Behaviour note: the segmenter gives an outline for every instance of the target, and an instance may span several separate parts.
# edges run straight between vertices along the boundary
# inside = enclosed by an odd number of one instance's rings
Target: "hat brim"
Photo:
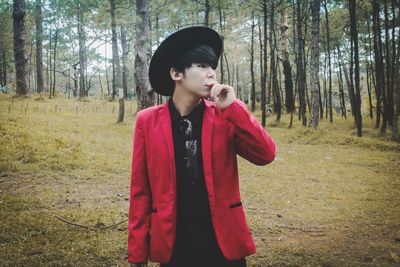
[[[215,31],[207,27],[200,26],[196,26],[183,29],[176,32],[167,37],[160,45],[154,53],[151,60],[149,68],[149,78],[152,88],[159,94],[166,96],[171,96],[175,86],[173,81],[170,76],[170,70],[172,66],[180,60],[183,55],[191,49],[199,45],[208,45],[213,49],[218,59],[220,56],[222,48],[222,41],[220,35]]]

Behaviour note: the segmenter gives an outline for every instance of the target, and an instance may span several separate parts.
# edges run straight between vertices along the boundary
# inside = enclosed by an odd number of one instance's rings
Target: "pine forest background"
[[[215,29],[223,38],[223,51],[217,70],[218,82],[232,85],[238,98],[243,101],[277,142],[278,154],[275,162],[265,167],[255,167],[240,158],[241,191],[247,216],[259,251],[248,259],[248,266],[398,266],[400,262],[400,174],[398,118],[400,113],[400,0],[274,0],[182,0],[178,1],[166,0],[48,0],[16,1],[0,0],[0,266],[32,265],[37,266],[126,266],[126,223],[129,195],[130,164],[135,115],[141,109],[164,102],[168,99],[153,92],[148,81],[148,67],[151,56],[161,41],[176,30],[190,26],[203,25]]]

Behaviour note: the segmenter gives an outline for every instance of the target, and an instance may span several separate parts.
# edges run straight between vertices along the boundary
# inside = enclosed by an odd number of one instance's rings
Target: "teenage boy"
[[[128,229],[128,260],[132,266],[147,266],[148,260],[161,263],[161,267],[223,267],[246,266],[245,257],[255,253],[255,245],[247,225],[240,195],[236,154],[257,165],[265,165],[273,161],[276,153],[275,143],[264,129],[251,114],[244,103],[237,99],[231,86],[217,83],[215,70],[221,53],[222,42],[218,33],[207,27],[191,27],[176,32],[163,41],[154,54],[150,63],[149,76],[152,87],[157,93],[172,97],[164,104],[144,109],[137,114],[134,138]]]

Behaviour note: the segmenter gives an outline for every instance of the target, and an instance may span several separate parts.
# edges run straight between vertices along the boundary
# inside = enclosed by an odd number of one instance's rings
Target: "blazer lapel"
[[[211,211],[213,214],[214,200],[215,199],[214,192],[213,178],[212,167],[212,141],[213,121],[215,114],[215,109],[211,106],[212,105],[205,100],[205,108],[203,116],[202,135],[202,153],[204,173],[206,185],[209,197]]]
[[[168,154],[169,158],[167,159],[170,167],[170,172],[167,176],[171,177],[172,187],[171,198],[176,200],[176,172],[174,152],[173,138],[172,131],[171,118],[168,104],[167,100],[162,106],[162,107],[159,111],[160,124],[161,124],[163,139],[168,151]]]

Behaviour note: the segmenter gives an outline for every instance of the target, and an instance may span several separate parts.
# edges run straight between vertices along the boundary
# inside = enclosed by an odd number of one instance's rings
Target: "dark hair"
[[[185,69],[190,67],[195,63],[205,64],[209,65],[214,69],[217,67],[218,63],[218,59],[214,51],[210,46],[206,45],[199,45],[186,52],[182,58],[171,67],[175,68],[175,69],[180,72],[184,72]]]

